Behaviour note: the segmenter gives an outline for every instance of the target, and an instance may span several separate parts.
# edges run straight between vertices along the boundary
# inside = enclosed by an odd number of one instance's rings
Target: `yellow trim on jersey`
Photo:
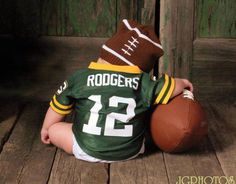
[[[91,62],[88,68],[91,69],[102,70],[106,70],[120,72],[130,73],[134,74],[138,74],[142,73],[142,70],[137,66],[119,65],[107,64],[99,63]]]
[[[64,111],[60,110],[54,106],[53,102],[51,100],[50,104],[51,108],[56,112],[62,115],[66,115],[70,113],[71,113],[72,110],[70,110]]]
[[[168,86],[169,82],[169,76],[165,74],[165,81],[164,85],[161,90],[157,98],[156,99],[155,103],[153,104],[158,104],[162,98]]]
[[[58,102],[56,98],[56,95],[54,95],[53,98],[55,105],[64,110],[70,109],[73,105],[74,104],[70,105],[63,105]]]
[[[170,98],[170,97],[173,92],[175,85],[175,81],[172,77],[171,80],[171,85],[169,90],[167,94],[162,103],[162,104],[166,104]]]

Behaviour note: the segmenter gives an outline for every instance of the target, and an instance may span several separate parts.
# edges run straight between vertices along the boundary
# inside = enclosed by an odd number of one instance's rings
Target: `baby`
[[[106,42],[102,47],[100,57],[97,62],[91,62],[88,68],[79,70],[63,83],[51,100],[50,105],[45,117],[41,132],[41,139],[44,144],[53,144],[70,154],[74,154],[77,159],[93,162],[110,162],[126,160],[133,158],[144,152],[144,146],[145,118],[146,112],[152,105],[165,104],[172,98],[181,93],[183,89],[188,88],[193,92],[193,86],[188,80],[184,79],[172,78],[165,74],[157,80],[152,80],[149,74],[148,74],[159,57],[163,55],[162,47],[152,27],[141,25],[134,21],[124,19],[121,23],[117,33]],[[75,110],[75,123],[69,123],[63,122],[64,116],[68,114]]]

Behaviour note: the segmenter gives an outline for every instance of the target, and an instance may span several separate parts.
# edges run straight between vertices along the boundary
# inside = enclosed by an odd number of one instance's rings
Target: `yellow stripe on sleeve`
[[[68,106],[60,104],[57,100],[55,95],[54,94],[53,98],[55,105],[64,110],[70,109],[73,105],[72,103],[72,105],[68,105]]]
[[[169,79],[168,75],[165,74],[165,81],[164,85],[159,94],[157,98],[156,99],[155,103],[153,104],[158,104],[159,103],[163,96],[164,95],[169,83]]]
[[[63,111],[59,109],[57,109],[54,105],[52,101],[50,103],[51,108],[56,112],[62,115],[66,115],[70,113],[71,113],[72,110]]]
[[[173,92],[175,85],[175,81],[172,77],[171,79],[171,85],[167,94],[162,103],[162,104],[166,104],[170,98],[170,97]]]

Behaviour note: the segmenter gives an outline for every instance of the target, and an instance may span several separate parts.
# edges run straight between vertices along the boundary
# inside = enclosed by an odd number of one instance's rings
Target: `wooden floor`
[[[233,176],[236,181],[236,103],[227,103],[205,102],[204,106],[207,112],[209,124],[209,136],[204,140],[200,146],[183,154],[168,154],[162,152],[151,144],[147,144],[147,153],[140,157],[133,160],[109,164],[95,163],[89,163],[77,160],[73,157],[58,149],[52,146],[45,146],[40,141],[40,130],[46,109],[48,108],[48,103],[40,102],[19,102],[19,100],[7,100],[1,99],[2,106],[0,108],[0,183],[24,183],[22,184],[35,183],[64,184],[83,183],[87,184],[94,183],[98,184],[109,183],[116,184],[125,183],[129,184],[136,183],[144,184],[146,183],[161,184],[176,183],[179,176]]]
[[[227,99],[233,97],[231,101],[225,102],[210,102],[204,101],[204,106],[208,115],[209,127],[209,134],[199,147],[182,154],[171,154],[163,153],[149,141],[147,142],[146,153],[142,156],[133,160],[109,164],[93,163],[89,163],[77,160],[75,158],[52,146],[43,145],[40,141],[40,131],[45,113],[49,104],[41,101],[48,101],[54,92],[65,78],[79,67],[86,67],[90,61],[96,59],[102,44],[107,39],[101,38],[82,38],[43,37],[35,43],[27,42],[22,43],[10,38],[0,39],[0,57],[4,63],[4,72],[0,73],[1,82],[0,91],[0,96],[9,99],[0,99],[2,105],[0,105],[0,184],[10,183],[11,184],[19,183],[24,184],[44,184],[48,183],[52,184],[69,184],[80,183],[89,184],[93,183],[98,184],[108,183],[117,184],[147,183],[160,184],[175,184],[178,180],[178,176],[233,176],[236,184],[236,103],[234,95],[226,95]]]

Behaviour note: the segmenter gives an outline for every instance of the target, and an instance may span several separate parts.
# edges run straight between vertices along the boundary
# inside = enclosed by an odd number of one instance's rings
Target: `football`
[[[185,89],[183,93],[170,100],[168,104],[162,105],[158,105],[154,110],[151,117],[150,128],[151,135],[154,142],[160,149],[166,152],[180,152],[185,151],[200,143],[202,139],[206,136],[208,127],[207,123],[206,116],[202,107],[198,101],[194,99],[193,93]]]

